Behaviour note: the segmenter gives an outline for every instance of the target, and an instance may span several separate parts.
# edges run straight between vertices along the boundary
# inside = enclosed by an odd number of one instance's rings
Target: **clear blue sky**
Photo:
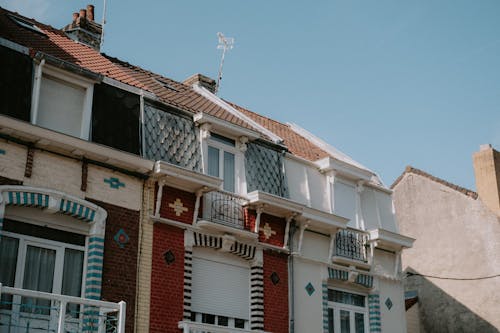
[[[389,186],[408,164],[462,186],[475,189],[471,155],[484,143],[490,143],[500,150],[500,1],[491,0],[469,1],[402,1],[398,0],[356,1],[142,1],[109,0],[103,52],[180,81],[197,72],[216,78],[220,54],[216,47],[218,30],[235,39],[235,48],[227,54],[220,94],[224,98],[280,121],[296,123],[319,136],[381,175]],[[60,0],[0,0],[2,6],[60,28],[70,22],[72,13],[90,3],[96,5],[96,19],[102,18],[102,1]]]

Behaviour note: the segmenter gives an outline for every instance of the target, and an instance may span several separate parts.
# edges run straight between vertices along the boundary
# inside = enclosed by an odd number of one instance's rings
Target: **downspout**
[[[290,314],[289,319],[289,332],[294,333],[294,320],[295,322],[294,315],[295,310],[294,293],[294,263],[293,256],[294,250],[293,252],[294,246],[294,235],[296,231],[296,225],[294,221],[290,222],[289,237],[288,236],[289,243],[289,267],[288,265],[289,271],[289,298],[290,302],[289,309]]]

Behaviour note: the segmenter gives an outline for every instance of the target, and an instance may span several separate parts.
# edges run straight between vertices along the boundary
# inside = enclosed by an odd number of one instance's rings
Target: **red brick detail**
[[[165,333],[179,333],[178,322],[182,320],[183,316],[184,263],[184,231],[175,227],[162,224],[155,224],[153,238],[153,250],[151,284],[150,313],[150,333],[158,332]],[[175,261],[168,266],[164,259],[164,253],[171,250],[175,257]]]
[[[165,218],[188,224],[192,224],[195,204],[196,200],[196,194],[180,190],[172,187],[164,186],[163,189],[162,199],[160,211],[160,217]],[[180,216],[177,216],[173,208],[168,205],[173,204],[176,199],[180,199],[184,207],[188,209],[188,210],[181,213]]]
[[[265,243],[273,245],[283,247],[286,219],[274,216],[263,213],[261,215],[259,233],[259,241]],[[273,234],[266,240],[263,230],[266,224],[266,222],[275,234]]]
[[[126,314],[126,333],[134,333],[134,322],[136,294],[137,265],[138,245],[138,235],[140,219],[140,212],[93,200],[86,199],[95,203],[107,211],[104,251],[103,273],[102,284],[102,300],[110,301],[114,302],[125,301],[127,305]],[[121,228],[129,235],[129,242],[122,248],[112,239]]]
[[[21,181],[15,180],[0,176],[0,185],[21,185],[24,183]]]
[[[254,210],[245,209],[245,221],[244,226],[246,230],[248,230],[252,231],[255,229],[256,215],[256,211]]]
[[[278,333],[287,333],[288,331],[289,320],[288,291],[288,259],[287,255],[270,251],[264,251],[263,256],[264,291],[264,330],[269,332]],[[277,273],[280,279],[276,285],[273,284],[270,277],[273,272]]]

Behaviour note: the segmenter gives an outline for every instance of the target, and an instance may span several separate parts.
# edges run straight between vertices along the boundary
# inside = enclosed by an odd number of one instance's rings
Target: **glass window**
[[[77,137],[81,137],[83,112],[86,89],[55,78],[44,74],[41,79],[39,102],[36,124],[50,129]]]
[[[328,292],[328,332],[353,333],[363,333],[367,331],[367,310],[365,302],[366,296],[344,291],[329,289]],[[338,317],[337,321],[333,320]]]
[[[208,173],[210,176],[219,177],[219,168],[220,170],[219,163],[219,149],[215,148],[216,147],[209,146],[208,149]]]
[[[26,289],[52,293],[53,289],[53,284],[56,255],[56,251],[52,249],[28,245],[26,253],[23,283],[23,288]],[[48,300],[38,299],[23,297],[22,300],[23,305],[21,311],[26,312],[42,314],[49,314],[50,310],[50,301]]]
[[[61,294],[78,297],[81,295],[82,284],[83,268],[84,252],[82,251],[71,249],[65,249],[63,272]],[[70,314],[76,318],[79,311],[79,306],[76,304],[68,304],[67,307],[66,312]]]
[[[0,269],[0,281],[4,286],[14,287],[15,278],[18,252],[18,246],[19,242],[18,239],[13,238],[2,235],[0,243],[0,267],[3,269]],[[12,302],[12,296],[4,294],[1,297],[0,305],[0,309],[10,309]]]
[[[235,155],[231,153],[228,152],[224,152],[224,182],[223,186],[224,190],[231,192],[235,192]]]

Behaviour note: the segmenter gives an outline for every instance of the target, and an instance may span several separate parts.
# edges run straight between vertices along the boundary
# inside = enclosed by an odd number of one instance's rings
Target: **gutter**
[[[293,248],[293,238],[296,231],[296,226],[294,220],[291,224],[289,232],[289,249],[290,253],[288,259],[289,257],[289,265],[288,269],[289,277],[288,282],[289,280],[289,298],[290,302],[289,307],[289,332],[294,333],[295,318],[294,313],[295,313],[294,290],[294,271]]]

